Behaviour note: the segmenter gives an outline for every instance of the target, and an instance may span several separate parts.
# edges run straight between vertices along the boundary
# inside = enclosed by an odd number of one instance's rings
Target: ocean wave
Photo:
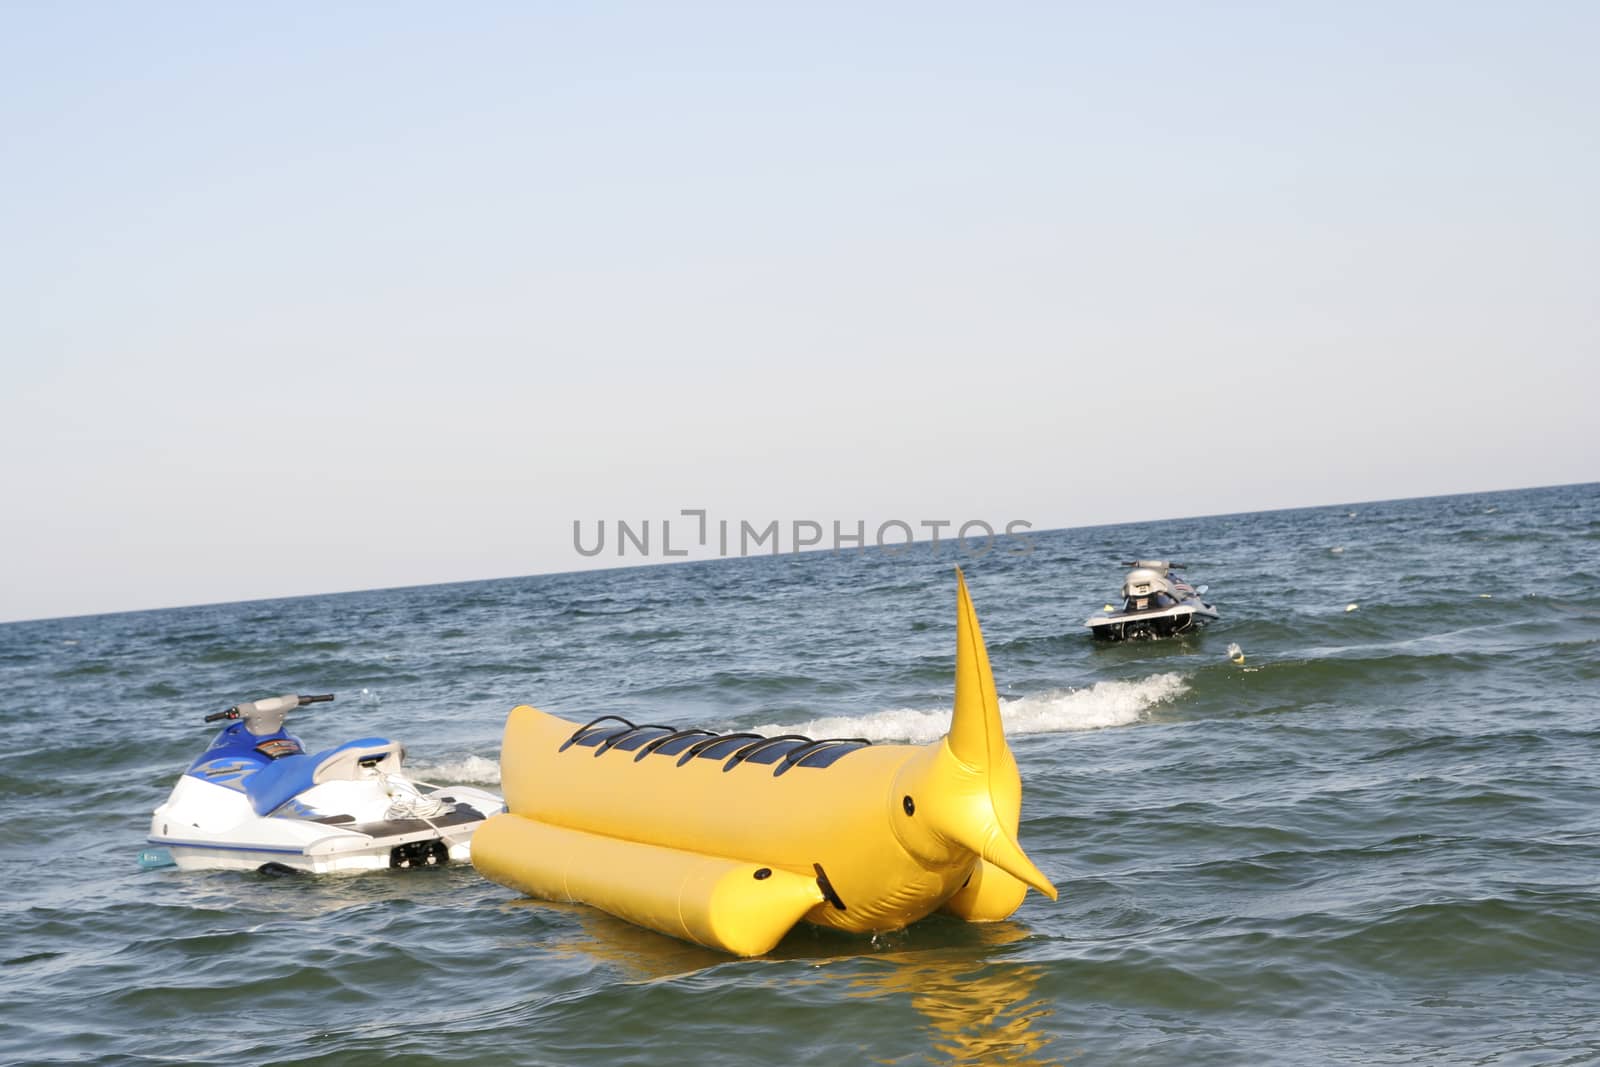
[[[1134,680],[1108,680],[1080,689],[1057,690],[1000,701],[1001,717],[1008,735],[1084,731],[1131,724],[1139,720],[1148,709],[1177,697],[1189,688],[1184,676],[1174,671]],[[815,719],[802,724],[773,724],[754,728],[754,732],[769,734],[799,732],[814,737],[839,736],[861,737],[874,741],[905,741],[922,744],[941,737],[949,730],[951,711],[947,708],[928,709],[893,708],[857,717],[842,716]]]

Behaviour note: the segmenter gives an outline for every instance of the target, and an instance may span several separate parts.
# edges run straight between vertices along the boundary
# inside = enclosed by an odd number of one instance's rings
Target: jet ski
[[[166,849],[179,869],[289,870],[310,873],[438,866],[469,860],[471,835],[488,817],[504,810],[503,799],[480,789],[459,786],[437,787],[411,779],[403,769],[404,747],[380,736],[359,739],[308,755],[299,738],[285,731],[284,719],[291,710],[333,700],[333,695],[287,695],[242,703],[204,717],[206,722],[228,722],[178,781],[167,801],[154,811],[148,842]]]
[[[1089,618],[1085,623],[1095,639],[1111,641],[1128,639],[1164,637],[1190,632],[1218,618],[1216,608],[1200,599],[1208,587],[1196,588],[1172,573],[1186,568],[1183,564],[1159,560],[1123,561],[1122,566],[1131,567],[1121,588],[1123,603],[1121,611],[1108,604],[1103,613]]]

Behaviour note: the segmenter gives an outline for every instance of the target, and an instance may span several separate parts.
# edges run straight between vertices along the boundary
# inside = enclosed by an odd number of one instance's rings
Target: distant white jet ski
[[[1109,641],[1140,638],[1164,637],[1193,631],[1219,617],[1214,607],[1200,599],[1207,587],[1195,588],[1170,572],[1183,569],[1185,565],[1161,560],[1124,561],[1123,566],[1131,567],[1121,589],[1123,604],[1120,611],[1107,605],[1107,610],[1085,621],[1095,639]]]
[[[303,696],[292,694],[240,704],[205,717],[205,721],[230,721],[180,778],[167,801],[154,811],[148,841],[167,850],[181,869],[254,869],[273,866],[311,873],[431,866],[468,861],[470,836],[485,819],[504,810],[502,798],[472,787],[433,787],[410,779],[402,768],[404,749],[398,742],[378,737],[355,740],[315,754],[306,754],[299,739],[284,730],[284,717],[293,708],[333,700],[333,695]]]

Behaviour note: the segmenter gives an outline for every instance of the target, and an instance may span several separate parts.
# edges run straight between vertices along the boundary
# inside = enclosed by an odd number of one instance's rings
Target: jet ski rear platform
[[[1146,638],[1161,638],[1195,631],[1219,617],[1215,608],[1201,599],[1206,587],[1197,588],[1171,574],[1185,565],[1161,560],[1137,560],[1122,564],[1133,568],[1126,577],[1121,591],[1123,602],[1121,610],[1115,610],[1108,604],[1106,612],[1089,618],[1084,624],[1095,639],[1109,641]]]

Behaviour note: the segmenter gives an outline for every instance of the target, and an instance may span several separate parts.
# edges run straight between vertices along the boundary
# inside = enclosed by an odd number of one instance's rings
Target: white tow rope
[[[386,791],[392,800],[384,816],[389,819],[427,819],[445,814],[450,807],[437,797],[423,794],[410,782],[403,779],[396,780],[380,771],[379,775]]]
[[[385,813],[385,818],[390,820],[413,819],[425,822],[436,832],[448,848],[455,843],[450,834],[433,822],[433,818],[448,814],[454,807],[435,796],[422,794],[416,784],[404,779],[394,779],[380,770],[374,769],[391,799],[391,803]]]

